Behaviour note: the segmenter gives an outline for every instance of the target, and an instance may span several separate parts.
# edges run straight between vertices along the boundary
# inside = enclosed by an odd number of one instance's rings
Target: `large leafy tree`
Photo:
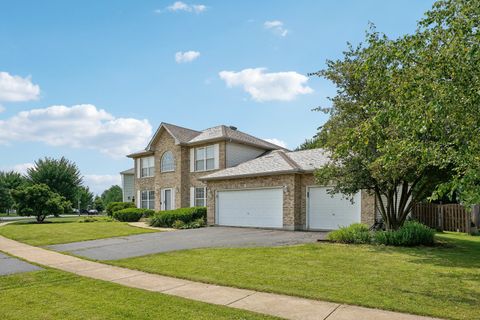
[[[122,202],[123,200],[123,195],[121,187],[117,185],[113,185],[108,189],[103,192],[101,196],[103,203],[105,207],[108,206],[109,203],[114,202]]]
[[[13,208],[14,202],[13,198],[11,194],[13,190],[15,190],[19,188],[26,183],[26,179],[20,174],[16,172],[12,171],[5,172],[0,170],[0,212],[6,212]]]
[[[59,159],[55,159],[46,157],[35,162],[34,167],[27,170],[27,177],[30,182],[34,184],[45,184],[53,191],[64,197],[73,204],[76,199],[76,194],[79,187],[81,186],[82,182],[80,171],[75,163],[63,157]]]
[[[52,215],[57,216],[64,213],[68,213],[71,209],[71,203],[62,196],[54,192],[45,184],[32,184],[34,185],[25,186],[12,192],[13,197],[17,204],[17,213],[22,216],[35,216],[38,222],[43,222],[48,215]]]
[[[380,211],[388,229],[395,229],[402,225],[410,211],[414,202],[432,194],[432,190],[444,192],[462,188],[464,199],[472,198],[478,185],[479,129],[480,119],[479,80],[479,1],[450,0],[437,2],[420,23],[415,34],[391,40],[372,29],[367,33],[365,43],[357,47],[350,46],[341,60],[327,61],[327,68],[314,74],[331,80],[338,88],[337,95],[332,98],[332,107],[327,109],[331,116],[329,120],[321,129],[317,137],[317,143],[331,153],[331,162],[318,170],[317,177],[320,183],[336,182],[331,192],[353,194],[364,188],[377,196]]]

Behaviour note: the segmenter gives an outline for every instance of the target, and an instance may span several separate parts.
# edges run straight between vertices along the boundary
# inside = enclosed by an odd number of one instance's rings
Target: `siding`
[[[123,176],[122,174],[122,179],[123,201],[126,202],[130,202],[133,200],[134,194],[134,175],[132,174],[124,174]]]
[[[265,150],[253,147],[235,143],[230,142],[226,144],[226,167],[232,167],[249,160],[255,159],[256,158],[265,152]]]

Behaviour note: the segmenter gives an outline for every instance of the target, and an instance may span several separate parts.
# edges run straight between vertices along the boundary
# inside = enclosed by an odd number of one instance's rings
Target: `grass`
[[[9,214],[5,213],[0,213],[0,218],[3,217],[18,217],[18,215],[13,213]]]
[[[331,301],[417,314],[456,319],[480,319],[480,237],[476,237],[452,233],[446,233],[437,236],[444,244],[440,246],[430,247],[404,248],[364,245],[318,244],[268,248],[229,248],[188,250],[113,261],[108,263],[134,269],[210,283]]]
[[[87,319],[91,320],[108,319],[275,319],[269,317],[245,311],[193,301],[157,293],[126,287],[111,283],[81,277],[53,270],[40,271],[0,277],[0,308],[3,319]]]
[[[70,218],[48,218],[45,223],[39,224],[29,221],[21,221],[6,225],[0,228],[0,235],[4,236],[11,239],[37,246],[57,244],[114,237],[153,232],[157,232],[154,230],[145,229],[129,226],[127,223],[111,221],[107,218],[103,217],[89,218],[95,220],[95,222],[81,223],[86,218],[82,217],[74,217]]]

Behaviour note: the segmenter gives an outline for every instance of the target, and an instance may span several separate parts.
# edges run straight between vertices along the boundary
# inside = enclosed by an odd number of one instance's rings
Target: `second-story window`
[[[141,176],[142,178],[147,177],[153,177],[154,175],[154,157],[146,157],[141,159]]]
[[[211,146],[196,148],[195,151],[195,171],[200,171],[213,170],[215,167],[215,149],[213,145]]]
[[[161,172],[170,172],[175,170],[175,160],[172,152],[171,151],[167,151],[162,155],[161,162]]]

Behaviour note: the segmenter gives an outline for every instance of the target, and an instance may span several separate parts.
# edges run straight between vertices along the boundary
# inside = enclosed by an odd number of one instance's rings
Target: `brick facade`
[[[311,186],[315,186],[315,179],[313,174],[286,174],[280,175],[234,179],[222,180],[212,180],[207,182],[208,189],[207,196],[207,219],[209,225],[215,225],[216,201],[216,192],[223,190],[235,190],[274,187],[279,187],[283,188],[283,229],[290,230],[305,230],[307,223],[307,189]],[[374,223],[375,203],[374,196],[370,195],[366,191],[361,191],[361,222],[370,225]]]
[[[161,190],[165,188],[170,188],[174,190],[175,196],[175,208],[190,207],[190,187],[205,187],[207,184],[197,179],[205,175],[226,168],[226,142],[223,141],[214,143],[219,145],[219,169],[199,172],[190,172],[190,147],[175,144],[175,139],[165,130],[161,130],[153,144],[154,156],[154,177],[139,178],[137,175],[138,170],[137,165],[137,161],[135,161],[135,197],[137,197],[138,191],[155,190],[155,210],[161,210]],[[161,158],[166,151],[172,151],[175,161],[175,171],[171,172],[161,172]],[[202,144],[194,147],[200,147],[212,145],[212,143],[207,144]]]
[[[152,144],[155,172],[154,177],[141,178],[137,176],[138,171],[136,157],[135,159],[135,198],[138,198],[138,191],[155,190],[155,210],[161,210],[161,190],[165,188],[171,188],[175,196],[175,208],[190,207],[190,187],[207,187],[207,220],[210,225],[215,224],[216,193],[221,190],[233,190],[261,188],[283,188],[283,228],[290,230],[305,230],[307,223],[307,191],[309,186],[315,186],[315,180],[313,174],[297,174],[293,173],[244,178],[219,180],[201,181],[201,177],[227,167],[227,141],[201,144],[194,147],[202,147],[214,144],[219,144],[219,169],[200,172],[190,172],[190,147],[176,143],[175,139],[163,128],[158,134]],[[363,190],[361,196],[361,222],[371,225],[375,219],[375,202],[374,197]],[[161,158],[166,151],[172,151],[175,161],[175,170],[171,172],[161,172]]]

